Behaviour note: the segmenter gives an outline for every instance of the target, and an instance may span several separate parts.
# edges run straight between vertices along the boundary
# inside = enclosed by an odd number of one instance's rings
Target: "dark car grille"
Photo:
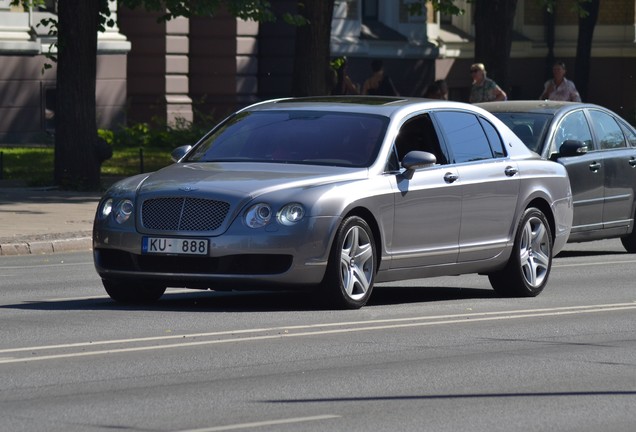
[[[229,210],[229,203],[213,200],[197,198],[172,197],[174,198],[163,198],[149,199],[143,202],[141,214],[142,226],[147,229],[166,231],[213,231],[219,228],[223,222]]]

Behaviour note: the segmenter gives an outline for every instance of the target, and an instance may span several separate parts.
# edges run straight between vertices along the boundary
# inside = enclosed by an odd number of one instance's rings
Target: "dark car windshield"
[[[368,166],[376,159],[389,119],[381,116],[352,113],[313,111],[294,111],[263,111],[239,113],[228,120],[200,143],[187,158],[188,162],[236,161],[318,164],[358,167]]]
[[[544,137],[551,120],[554,117],[550,114],[518,112],[493,112],[493,114],[509,127],[523,142],[529,149],[538,153],[542,153],[543,147]]]

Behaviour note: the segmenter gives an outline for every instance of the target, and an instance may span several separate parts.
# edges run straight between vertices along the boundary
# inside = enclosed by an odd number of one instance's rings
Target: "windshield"
[[[297,111],[269,111],[240,113],[232,117],[206,138],[188,155],[187,162],[240,161],[314,164],[359,167],[367,167],[376,159],[389,119],[381,116],[350,113],[315,111]]]
[[[545,135],[548,127],[553,116],[549,114],[518,112],[493,112],[493,114],[509,127],[523,142],[529,149],[541,154],[543,149]]]

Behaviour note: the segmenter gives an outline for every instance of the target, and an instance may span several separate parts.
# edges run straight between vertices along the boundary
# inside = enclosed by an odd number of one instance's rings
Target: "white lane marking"
[[[361,321],[350,321],[330,323],[309,324],[292,326],[237,329],[213,332],[156,336],[135,338],[85,342],[17,348],[0,349],[0,353],[7,353],[25,351],[56,349],[114,344],[121,344],[170,340],[245,334],[271,332],[286,332],[290,330],[302,330],[309,329],[377,324],[396,323],[411,321],[420,321],[445,320],[459,318],[469,319],[475,317],[499,315],[526,314],[532,314],[536,313],[605,308],[628,307],[636,307],[636,300],[632,303],[622,303],[598,305],[567,306],[563,307],[504,311],[499,311],[443,315],[384,319]]]
[[[3,354],[52,349],[58,349],[120,343],[119,344],[160,340],[177,339],[244,334],[263,332],[275,332],[275,334],[256,335],[244,337],[175,343],[159,345],[86,351],[30,357],[0,357],[0,364],[16,363],[113,354],[202,346],[238,342],[244,342],[295,337],[351,333],[365,331],[371,331],[475,322],[505,320],[591,313],[620,311],[636,309],[636,303],[630,303],[607,305],[566,307],[560,308],[497,312],[490,312],[475,314],[448,315],[433,317],[420,317],[356,322],[268,328],[262,329],[251,329],[187,335],[178,335],[80,343],[10,349],[0,350]],[[314,328],[365,324],[365,327],[346,328],[312,331]],[[290,334],[290,330],[304,330],[309,330]],[[436,318],[437,321],[420,322],[422,320],[431,320]]]
[[[109,299],[108,294],[101,294],[103,295],[83,296],[72,297],[60,298],[53,298],[40,300],[43,302],[50,302],[48,303],[56,302],[77,301],[93,299]],[[167,295],[172,294],[206,292],[206,290],[190,289],[173,289],[169,288],[165,294]]]
[[[184,430],[178,432],[217,432],[260,427],[296,423],[316,421],[339,418],[342,416],[336,415],[331,415],[321,415],[306,417],[302,417],[265,421],[245,423],[205,428]]]
[[[44,299],[38,302],[45,302],[49,303],[60,302],[77,301],[93,299],[106,299],[110,298],[105,294],[100,295],[86,296],[76,297],[56,298],[48,299]],[[29,303],[33,303],[33,301],[29,301]]]
[[[79,262],[75,263],[71,262],[67,263],[62,262],[58,263],[46,264],[26,265],[22,266],[0,266],[0,270],[11,269],[33,269],[53,267],[67,266],[71,266],[75,267],[79,265],[87,265],[94,266],[94,264],[91,260],[91,262]]]

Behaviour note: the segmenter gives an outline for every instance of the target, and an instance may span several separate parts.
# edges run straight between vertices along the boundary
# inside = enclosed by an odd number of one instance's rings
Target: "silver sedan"
[[[492,114],[471,105],[453,102],[391,97],[318,97],[267,101],[241,109],[216,126],[194,146],[183,146],[172,152],[175,163],[159,171],[122,180],[106,192],[97,209],[93,234],[94,263],[108,294],[119,302],[147,302],[157,300],[168,286],[218,290],[237,289],[310,289],[316,298],[335,308],[361,308],[368,300],[376,282],[470,273],[486,274],[497,293],[504,296],[536,296],[546,287],[553,257],[566,244],[572,221],[572,195],[566,170],[561,165],[546,161],[527,149],[515,134]]]

